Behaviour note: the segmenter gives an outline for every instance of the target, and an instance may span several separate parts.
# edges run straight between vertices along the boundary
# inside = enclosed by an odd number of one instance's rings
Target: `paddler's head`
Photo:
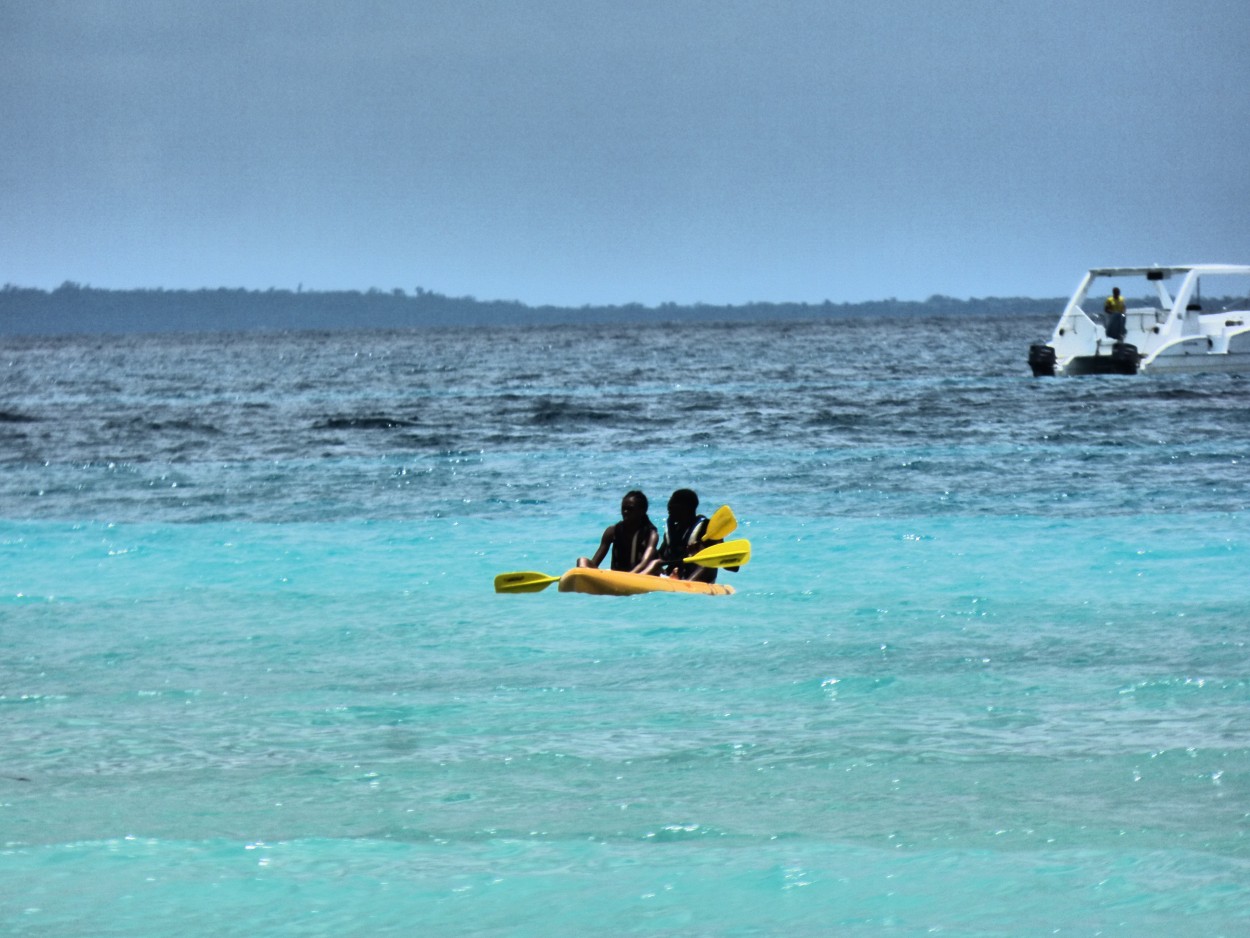
[[[621,514],[623,522],[629,527],[637,526],[643,523],[648,514],[649,504],[646,496],[641,491],[635,490],[627,493],[624,497],[621,504]]]
[[[685,521],[696,517],[699,500],[697,495],[692,489],[680,489],[673,492],[668,503],[668,517]]]

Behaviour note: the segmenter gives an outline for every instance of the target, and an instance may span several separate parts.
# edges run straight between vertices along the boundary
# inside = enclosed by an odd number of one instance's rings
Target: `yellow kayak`
[[[710,595],[730,595],[734,593],[733,587],[727,585],[591,568],[574,568],[565,572],[559,579],[559,591],[601,595],[623,596],[654,592],[665,592]]]

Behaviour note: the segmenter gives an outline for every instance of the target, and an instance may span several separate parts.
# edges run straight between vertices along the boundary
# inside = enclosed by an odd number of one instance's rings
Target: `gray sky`
[[[0,282],[49,288],[69,279],[99,287],[404,288],[540,304],[796,301],[1067,294],[1089,265],[1250,261],[1250,3],[1241,0],[503,0],[0,0]]]

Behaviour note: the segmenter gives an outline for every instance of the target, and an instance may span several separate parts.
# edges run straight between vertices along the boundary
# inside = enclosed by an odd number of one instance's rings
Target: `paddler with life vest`
[[[679,579],[714,583],[717,573],[716,568],[710,568],[684,562],[685,558],[719,541],[704,539],[709,519],[698,513],[699,498],[692,489],[680,489],[673,492],[668,503],[668,515],[664,538],[658,552],[658,557],[649,572],[658,573]]]
[[[576,566],[597,568],[611,550],[610,570],[644,574],[657,563],[656,548],[659,533],[648,515],[648,500],[643,492],[635,490],[627,493],[621,503],[621,520],[607,527],[593,558],[579,557]]]

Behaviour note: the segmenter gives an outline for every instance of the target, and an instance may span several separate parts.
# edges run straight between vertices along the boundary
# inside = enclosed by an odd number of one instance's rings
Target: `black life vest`
[[[698,543],[703,536],[708,519],[702,515],[696,515],[693,521],[686,523],[669,519],[666,524],[665,536],[659,552],[666,565],[681,578],[687,578],[696,569],[696,565],[685,563],[684,558],[690,554],[694,545]],[[714,569],[712,579],[716,578]]]
[[[611,553],[611,570],[629,572],[642,560],[650,533],[657,530],[648,518],[644,518],[642,524],[632,532],[628,531],[623,524],[618,523],[614,527],[614,534]]]

